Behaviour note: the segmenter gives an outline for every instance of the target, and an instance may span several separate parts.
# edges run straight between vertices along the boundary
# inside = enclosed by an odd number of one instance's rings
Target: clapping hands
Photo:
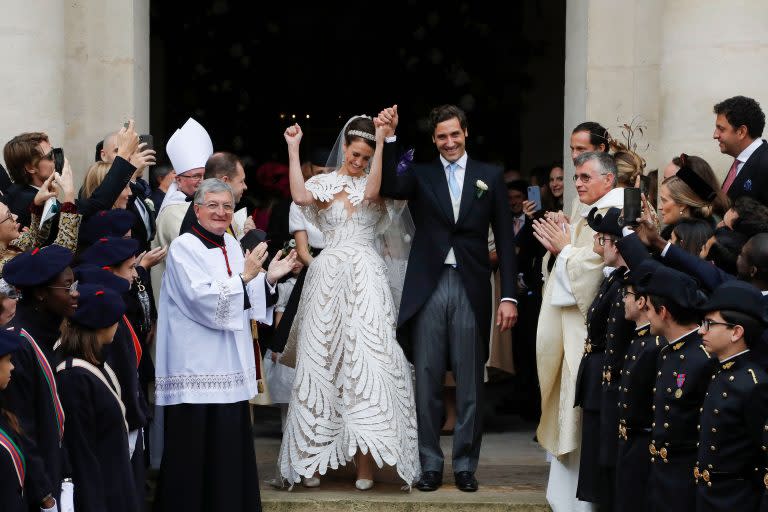
[[[149,251],[142,252],[136,259],[136,266],[140,266],[147,270],[148,270],[164,260],[167,254],[167,248],[161,246],[154,248]]]
[[[534,237],[553,255],[558,255],[566,246],[571,244],[570,231],[570,225],[562,214],[560,215],[548,215],[546,218],[533,220]]]
[[[280,279],[292,271],[297,260],[297,254],[295,250],[292,250],[284,259],[282,251],[278,251],[271,261],[268,267],[266,276],[268,283],[274,284]]]

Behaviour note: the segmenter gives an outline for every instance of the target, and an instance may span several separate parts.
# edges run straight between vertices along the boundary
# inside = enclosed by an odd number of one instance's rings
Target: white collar
[[[759,146],[762,145],[763,141],[761,138],[757,138],[739,154],[736,158],[740,163],[745,163]]]
[[[669,341],[668,340],[668,344],[672,344],[675,343],[681,339],[699,330],[699,329],[698,325],[697,327],[690,331],[684,334],[676,339]]]
[[[468,155],[465,150],[463,155],[455,162],[460,169],[466,169],[467,159],[468,161]],[[451,162],[447,160],[440,154],[440,160],[443,166],[444,171]]]
[[[605,266],[604,265],[603,270],[604,277],[608,277],[615,271],[616,267]]]
[[[624,193],[622,188],[614,188],[607,193],[591,205],[585,205],[581,202],[582,208],[581,216],[586,218],[591,210],[594,208],[602,209],[612,207],[623,208],[623,195]]]
[[[737,357],[750,351],[750,349],[746,349],[738,353],[728,357],[725,359],[720,360],[720,363],[724,363],[732,359]]]

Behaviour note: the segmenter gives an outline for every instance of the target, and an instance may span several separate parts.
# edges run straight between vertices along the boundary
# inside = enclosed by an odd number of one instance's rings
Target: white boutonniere
[[[475,183],[476,193],[476,198],[480,198],[487,192],[488,188],[487,184],[483,181],[478,179]]]
[[[148,209],[153,212],[155,211],[155,206],[153,201],[149,198],[145,198],[144,201],[145,204]]]

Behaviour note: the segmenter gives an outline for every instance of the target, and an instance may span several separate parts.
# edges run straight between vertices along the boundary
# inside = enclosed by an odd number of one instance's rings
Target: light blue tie
[[[461,198],[461,193],[459,185],[456,176],[456,172],[458,165],[456,162],[452,162],[447,165],[448,175],[448,184],[451,194],[455,200]]]

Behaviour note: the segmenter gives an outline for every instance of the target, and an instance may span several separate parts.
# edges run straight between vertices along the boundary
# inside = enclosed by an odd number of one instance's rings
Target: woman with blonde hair
[[[617,187],[621,188],[634,187],[638,177],[644,175],[645,160],[635,153],[631,151],[624,150],[620,150],[615,152],[613,156],[615,161],[618,172]]]
[[[100,161],[91,165],[87,171],[82,189],[82,199],[90,198],[103,181],[112,165],[111,163]],[[131,192],[130,185],[128,181],[124,188],[111,207],[114,209],[126,209]]]
[[[678,157],[674,157],[670,164],[678,168],[675,174],[679,177],[691,174],[685,171],[680,175],[680,169],[686,168],[696,174],[700,180],[692,179],[696,181],[702,181],[706,184],[706,188],[700,185],[701,193],[711,194],[713,193],[711,201],[713,209],[712,215],[723,219],[726,211],[730,208],[731,203],[728,197],[721,189],[721,184],[708,162],[700,157],[692,155],[687,155],[683,153]],[[684,179],[684,181],[691,182],[694,188],[696,184],[690,179]]]

